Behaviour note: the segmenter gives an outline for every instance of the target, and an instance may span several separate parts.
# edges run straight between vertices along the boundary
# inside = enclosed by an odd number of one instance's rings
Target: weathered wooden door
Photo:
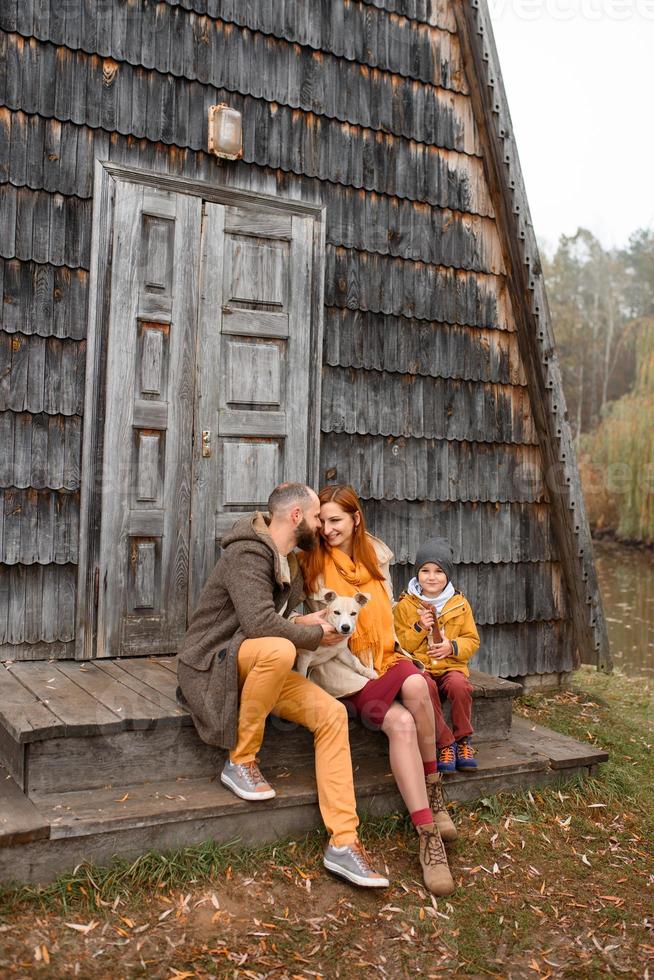
[[[174,653],[177,649],[200,591],[216,560],[216,542],[240,515],[264,506],[272,486],[283,480],[308,479],[309,401],[313,217],[206,203],[199,196],[154,189],[119,180],[116,187],[110,302],[106,337],[106,383],[97,596],[97,657]]]
[[[272,487],[283,480],[308,480],[309,401],[313,219],[288,213],[239,208],[210,203],[205,205],[198,340],[192,511],[192,578],[188,605],[193,609],[203,584],[216,561],[216,542],[242,514],[265,506]]]
[[[192,466],[193,396],[201,222],[201,199],[118,181],[115,200],[111,298],[108,327],[98,595],[97,656],[111,656],[174,652],[186,628],[189,551],[190,496]]]

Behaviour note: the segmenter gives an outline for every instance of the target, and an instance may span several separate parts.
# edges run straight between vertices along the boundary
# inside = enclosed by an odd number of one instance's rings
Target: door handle
[[[202,457],[207,458],[211,457],[212,453],[211,444],[211,431],[207,429],[208,430],[202,430],[201,442],[202,450]]]

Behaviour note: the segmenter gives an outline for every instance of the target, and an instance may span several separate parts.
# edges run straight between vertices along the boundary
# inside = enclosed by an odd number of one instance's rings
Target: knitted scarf
[[[372,598],[359,612],[355,634],[349,639],[349,648],[354,655],[367,665],[371,654],[375,670],[380,675],[399,658],[394,649],[395,642],[392,607],[383,581],[372,578],[366,566],[361,563],[355,564],[347,554],[336,548],[326,548],[323,578],[325,587],[341,595],[353,596],[359,591],[368,593]]]

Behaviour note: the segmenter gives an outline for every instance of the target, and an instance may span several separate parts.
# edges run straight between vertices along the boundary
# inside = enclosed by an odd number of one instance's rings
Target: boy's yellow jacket
[[[419,623],[421,601],[417,596],[404,592],[394,608],[394,618],[396,634],[402,648],[424,664],[430,674],[439,675],[447,671],[454,670],[462,672],[465,676],[469,676],[468,661],[479,648],[480,640],[470,605],[464,595],[458,592],[448,600],[437,618],[441,634],[454,643],[456,654],[442,660],[432,661],[427,654],[428,644],[427,632],[421,629],[417,631],[414,626]]]

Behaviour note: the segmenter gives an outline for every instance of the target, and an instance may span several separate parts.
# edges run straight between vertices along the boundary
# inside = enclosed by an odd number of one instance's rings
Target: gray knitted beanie
[[[452,576],[454,565],[454,561],[452,549],[449,543],[446,539],[439,537],[434,537],[425,541],[417,550],[414,566],[416,575],[417,575],[423,565],[430,562],[437,563],[447,576],[449,582]]]

